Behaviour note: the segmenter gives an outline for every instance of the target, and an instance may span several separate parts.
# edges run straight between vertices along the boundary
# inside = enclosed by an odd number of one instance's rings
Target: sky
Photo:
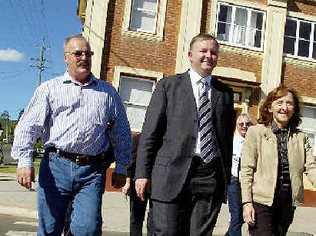
[[[41,46],[43,45],[47,48],[44,52],[46,69],[42,73],[42,81],[45,81],[64,73],[65,67],[63,56],[63,41],[67,36],[80,33],[82,28],[80,20],[76,13],[77,11],[77,0],[0,0],[1,17],[0,26],[0,114],[5,111],[9,111],[10,119],[17,119],[19,112],[26,107],[39,83],[39,71],[35,66],[38,62]]]

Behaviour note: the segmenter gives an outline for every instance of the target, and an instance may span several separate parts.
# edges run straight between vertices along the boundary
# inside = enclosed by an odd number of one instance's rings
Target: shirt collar
[[[68,71],[67,70],[64,74],[63,79],[63,84],[68,84],[72,83],[79,86],[85,87],[97,82],[95,77],[91,74],[93,73],[90,74],[88,82],[87,82],[83,84],[75,80],[69,75]]]
[[[272,132],[276,134],[277,133],[282,133],[282,132],[286,133],[288,132],[288,128],[279,128],[275,122],[276,121],[272,121],[271,124],[271,128]]]
[[[196,72],[192,67],[189,71],[190,77],[193,83],[197,84],[197,85],[202,82],[203,81],[201,81],[203,77]],[[210,75],[206,77],[204,77],[204,78],[208,87],[210,87],[211,83],[212,76]]]

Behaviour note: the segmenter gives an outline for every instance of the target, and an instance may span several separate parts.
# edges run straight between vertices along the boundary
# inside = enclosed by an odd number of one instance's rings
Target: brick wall
[[[310,68],[302,66],[297,65],[293,65],[288,63],[283,65],[284,73],[284,84],[289,87],[293,88],[302,96],[316,97],[316,87],[315,72],[315,68]]]
[[[299,12],[308,15],[316,16],[316,2],[310,1],[304,0],[306,1],[288,1],[288,11]]]
[[[163,41],[159,42],[155,41],[148,41],[140,38],[124,36],[122,34],[122,24],[124,16],[125,1],[110,1],[108,19],[106,33],[106,44],[110,45],[107,50],[108,56],[103,62],[103,73],[107,80],[112,81],[114,66],[128,66],[128,67],[145,69],[155,71],[162,72],[166,75],[174,74],[176,62],[177,43],[181,9],[181,0],[174,0],[172,1],[167,1],[167,6]]]

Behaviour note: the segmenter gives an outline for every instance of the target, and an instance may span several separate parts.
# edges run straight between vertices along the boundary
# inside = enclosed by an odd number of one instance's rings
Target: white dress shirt
[[[233,143],[233,147],[232,164],[231,172],[232,176],[233,176],[238,178],[239,174],[239,168],[241,155],[241,151],[242,145],[244,142],[245,138],[243,137],[238,133],[237,132],[234,136]]]

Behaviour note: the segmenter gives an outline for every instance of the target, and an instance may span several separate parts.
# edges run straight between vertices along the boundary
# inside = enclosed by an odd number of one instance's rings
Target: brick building
[[[164,76],[186,71],[189,67],[187,56],[189,43],[192,37],[201,32],[206,32],[215,35],[220,44],[220,55],[217,67],[213,70],[213,75],[230,85],[234,91],[235,109],[239,112],[249,112],[255,120],[258,116],[259,102],[267,93],[280,84],[295,88],[301,97],[302,121],[301,128],[310,135],[316,153],[316,78],[314,74],[316,70],[316,0],[78,0],[78,14],[82,22],[84,35],[90,43],[94,52],[92,71],[96,76],[111,82],[119,91],[126,108],[132,131],[140,133],[146,110],[157,81]],[[316,205],[316,192],[306,191],[306,203]],[[305,180],[305,188],[315,190]]]
[[[213,74],[234,88],[235,110],[249,112],[257,119],[259,101],[266,94],[281,83],[296,89],[302,98],[301,102],[303,118],[302,129],[309,133],[314,141],[316,134],[316,79],[313,75],[316,71],[316,0],[154,0],[78,0],[78,12],[83,24],[83,34],[90,42],[95,53],[93,60],[93,72],[102,79],[110,81],[118,90],[126,106],[131,126],[133,131],[141,131],[144,115],[156,82],[162,77],[187,70],[190,66],[187,57],[188,45],[192,37],[200,32],[206,32],[214,34],[220,42],[220,56],[218,64]]]

